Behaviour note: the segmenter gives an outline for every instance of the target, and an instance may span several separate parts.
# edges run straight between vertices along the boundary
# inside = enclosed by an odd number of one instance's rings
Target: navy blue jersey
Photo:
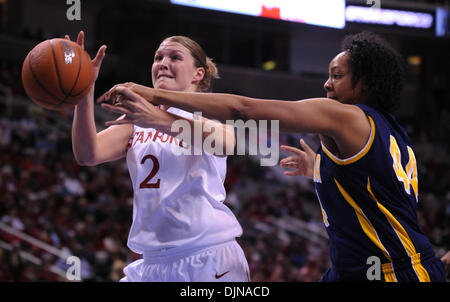
[[[357,105],[367,114],[371,125],[371,132],[368,142],[359,153],[347,159],[339,159],[322,144],[316,155],[314,175],[314,181],[324,220],[330,240],[330,255],[334,270],[343,275],[367,271],[367,259],[372,256],[380,258],[386,281],[396,281],[395,271],[410,266],[420,281],[429,281],[430,277],[421,262],[425,258],[435,257],[431,244],[419,226],[416,213],[418,200],[418,180],[416,160],[407,135],[405,131],[390,114],[383,114],[366,105]]]

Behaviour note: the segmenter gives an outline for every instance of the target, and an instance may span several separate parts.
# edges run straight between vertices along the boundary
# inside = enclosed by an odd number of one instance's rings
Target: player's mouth
[[[338,99],[336,95],[328,94],[327,93],[327,98],[332,99],[337,101]]]
[[[157,76],[157,79],[166,78],[171,79],[175,78],[173,76],[166,74],[161,74]]]

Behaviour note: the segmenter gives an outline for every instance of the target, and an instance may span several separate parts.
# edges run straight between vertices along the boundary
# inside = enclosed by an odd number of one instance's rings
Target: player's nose
[[[164,70],[168,69],[169,58],[165,57],[164,56],[160,62],[160,66],[159,69],[164,69]]]
[[[324,84],[324,86],[323,86],[326,92],[332,91],[332,86],[330,82],[330,79],[328,79]]]

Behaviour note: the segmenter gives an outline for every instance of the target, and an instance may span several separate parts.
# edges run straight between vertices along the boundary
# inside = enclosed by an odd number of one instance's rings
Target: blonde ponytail
[[[202,92],[205,92],[209,90],[211,85],[211,81],[214,79],[218,79],[220,78],[216,64],[213,62],[211,58],[207,57],[206,58],[206,64],[205,73],[203,78],[200,82],[199,85],[198,90]]]

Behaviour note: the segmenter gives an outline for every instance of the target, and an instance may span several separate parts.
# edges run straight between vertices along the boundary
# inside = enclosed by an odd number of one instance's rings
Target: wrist
[[[88,93],[77,103],[76,107],[80,107],[80,108],[84,107],[88,107],[92,104],[94,103],[94,87],[95,86],[91,87]]]
[[[134,83],[128,88],[131,90],[136,93],[142,95],[140,94],[145,93],[145,90],[142,89],[147,87]]]
[[[171,92],[170,91],[162,89],[153,89],[152,93],[153,95],[153,99],[152,103],[155,105],[166,105],[164,106],[169,107],[172,105],[168,103],[168,98],[167,94]]]

